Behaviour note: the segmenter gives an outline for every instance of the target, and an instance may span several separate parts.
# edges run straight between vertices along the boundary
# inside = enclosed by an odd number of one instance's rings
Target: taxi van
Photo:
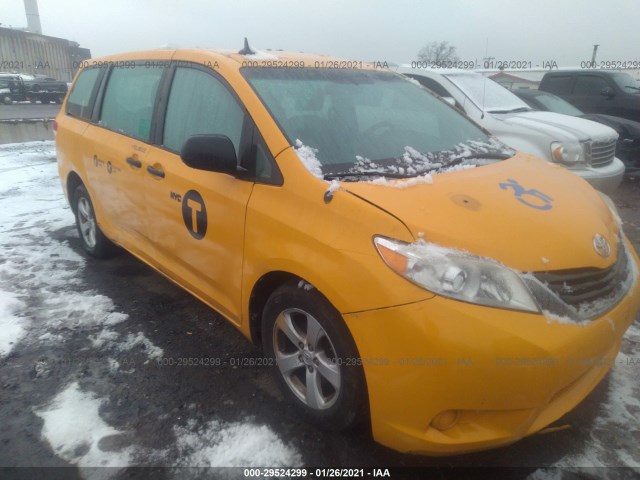
[[[578,176],[536,157],[511,150],[457,110],[414,81],[376,65],[312,55],[254,51],[247,44],[241,51],[163,50],[124,54],[87,61],[76,77],[56,121],[59,174],[87,254],[105,258],[119,245],[216,310],[252,341],[260,343],[287,399],[306,419],[328,429],[341,430],[369,421],[374,440],[399,451],[438,455],[474,451],[508,444],[541,430],[579,404],[608,372],[639,307],[638,259],[623,231],[613,203]]]

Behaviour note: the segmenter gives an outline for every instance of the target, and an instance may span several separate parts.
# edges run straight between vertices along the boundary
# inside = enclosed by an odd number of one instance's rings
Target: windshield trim
[[[485,76],[474,72],[457,72],[444,74],[442,75],[456,86],[471,103],[482,112],[487,113],[493,113],[490,111],[496,109],[503,110],[512,110],[527,107],[530,111],[531,109],[529,105],[500,84]],[[456,81],[455,77],[464,78],[462,77],[476,78],[481,77],[496,84],[499,87],[503,89],[515,99],[515,104],[503,107],[501,106],[493,106],[487,105],[483,108],[478,103],[468,92],[460,82]],[[509,113],[507,112],[499,112],[502,113]]]

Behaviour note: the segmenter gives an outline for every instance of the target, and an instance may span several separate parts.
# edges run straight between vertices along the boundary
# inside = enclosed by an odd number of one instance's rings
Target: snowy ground
[[[9,369],[21,361],[20,350],[34,348],[44,351],[62,350],[73,340],[81,339],[85,359],[90,355],[105,356],[110,374],[125,375],[132,373],[128,365],[122,365],[110,355],[128,351],[142,352],[144,365],[163,357],[163,349],[155,345],[141,332],[119,333],[116,328],[127,322],[130,316],[118,310],[110,298],[86,287],[79,273],[85,268],[85,259],[64,237],[74,237],[73,216],[64,199],[57,174],[53,141],[23,145],[0,146],[0,333],[0,369]],[[68,378],[58,378],[48,397],[23,407],[43,420],[39,441],[46,443],[59,458],[79,467],[125,467],[130,465],[213,466],[293,466],[301,464],[302,458],[296,449],[284,443],[269,427],[253,421],[227,422],[214,418],[202,423],[188,417],[173,427],[173,443],[166,448],[157,450],[137,446],[129,439],[137,433],[113,427],[101,417],[100,410],[109,400],[72,375]],[[33,365],[35,380],[51,375],[51,362],[41,358]],[[2,466],[31,464],[28,458],[2,458]],[[1,408],[5,407],[12,388],[4,384]],[[61,238],[54,233],[65,231]],[[73,356],[78,351],[64,352]]]
[[[87,258],[81,251],[71,212],[64,199],[57,174],[53,142],[0,145],[0,466],[76,466],[83,477],[114,477],[125,475],[124,468],[135,465],[170,467],[160,475],[178,479],[188,474],[181,467],[237,466],[468,466],[521,466],[531,479],[564,478],[557,466],[585,475],[601,476],[593,467],[633,467],[606,470],[609,477],[624,478],[640,471],[640,329],[635,325],[628,332],[611,375],[564,421],[573,427],[553,434],[533,436],[505,449],[444,459],[433,459],[396,454],[372,442],[367,432],[340,434],[322,432],[299,421],[283,401],[266,370],[230,366],[228,359],[261,355],[215,313],[125,253],[106,263]],[[639,185],[629,181],[615,198],[637,249],[640,244]],[[223,367],[178,365],[184,358],[226,359]],[[228,470],[225,476],[241,476],[242,471]]]

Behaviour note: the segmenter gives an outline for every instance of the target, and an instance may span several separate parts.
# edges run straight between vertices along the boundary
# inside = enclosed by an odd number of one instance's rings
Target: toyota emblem
[[[611,248],[609,243],[605,237],[600,234],[595,234],[593,238],[593,245],[594,249],[599,256],[606,258],[611,254]]]

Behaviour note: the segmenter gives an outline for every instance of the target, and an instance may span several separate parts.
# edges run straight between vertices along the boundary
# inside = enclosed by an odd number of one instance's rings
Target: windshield
[[[517,111],[527,111],[532,109],[528,105],[511,92],[496,82],[480,74],[474,73],[452,73],[445,76],[466,94],[481,110],[491,113],[507,113]]]
[[[303,157],[315,156],[322,174],[351,172],[360,174],[387,173],[410,176],[460,163],[466,158],[476,157],[483,153],[485,158],[507,158],[514,153],[486,134],[468,119],[415,83],[393,72],[344,69],[321,69],[243,68],[242,73],[260,97],[289,141]]]
[[[632,77],[626,73],[621,72],[615,73],[612,76],[614,80],[617,84],[621,88],[626,92],[631,93],[640,93],[640,82]]]
[[[536,96],[535,95],[535,99],[547,109],[552,112],[575,116],[583,115],[583,112],[569,103],[557,96],[550,94],[541,94]]]

